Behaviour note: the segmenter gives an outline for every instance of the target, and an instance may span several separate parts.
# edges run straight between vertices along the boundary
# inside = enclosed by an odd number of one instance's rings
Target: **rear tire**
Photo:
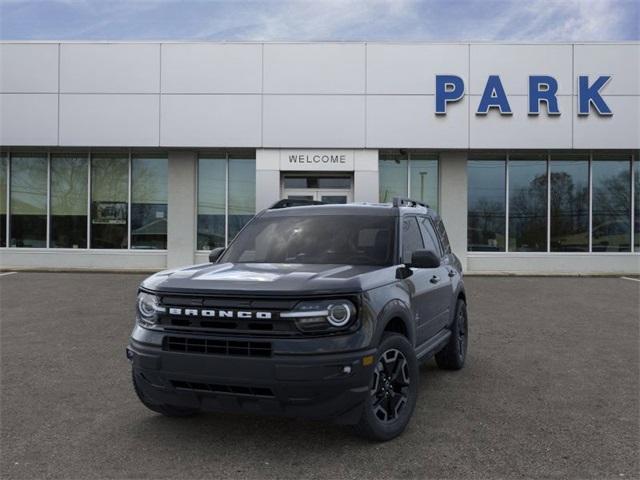
[[[456,310],[451,330],[451,336],[449,341],[443,349],[435,355],[435,359],[439,368],[449,370],[458,370],[464,367],[466,358],[468,339],[468,320],[465,300],[458,299],[456,306]]]
[[[152,402],[145,396],[138,383],[139,381],[136,377],[135,373],[132,368],[132,380],[134,389],[139,399],[144,406],[153,411],[169,417],[185,417],[192,416],[200,412],[199,410],[190,408],[180,407],[164,404],[156,404]]]
[[[364,403],[362,415],[355,429],[359,435],[374,441],[388,441],[398,436],[404,431],[410,420],[414,410],[418,394],[418,380],[419,374],[417,361],[413,347],[405,337],[396,333],[385,333],[376,354],[376,362],[370,383],[370,390]]]

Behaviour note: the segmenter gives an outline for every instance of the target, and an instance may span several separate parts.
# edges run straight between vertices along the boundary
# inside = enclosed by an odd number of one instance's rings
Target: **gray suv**
[[[244,412],[326,419],[355,426],[358,433],[376,440],[388,440],[400,434],[409,422],[418,398],[419,363],[434,356],[440,368],[456,370],[464,366],[468,339],[466,298],[460,261],[452,252],[441,218],[420,202],[397,198],[390,204],[311,205],[293,206],[286,200],[254,216],[226,249],[212,250],[209,263],[156,273],[141,283],[137,298],[136,321],[127,349],[136,393],[145,407],[168,416],[189,416],[201,411]]]

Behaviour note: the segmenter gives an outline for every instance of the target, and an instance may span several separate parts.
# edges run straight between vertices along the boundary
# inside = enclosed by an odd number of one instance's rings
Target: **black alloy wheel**
[[[468,317],[466,303],[461,299],[457,300],[455,316],[452,322],[451,329],[451,336],[449,341],[441,351],[436,353],[435,358],[437,364],[440,368],[450,370],[458,370],[464,367],[467,353],[469,336],[468,323]]]
[[[383,335],[376,356],[376,362],[371,367],[369,390],[364,401],[360,420],[355,426],[356,432],[360,435],[374,441],[388,441],[400,435],[406,428],[412,416],[418,396],[419,376],[418,364],[413,346],[406,337],[397,333],[388,332]]]
[[[467,335],[467,316],[465,308],[458,308],[457,317],[456,319],[458,332],[458,354],[462,363],[463,363],[466,355],[468,338]]]
[[[403,353],[396,349],[392,348],[384,352],[380,357],[373,374],[373,383],[370,393],[372,397],[372,406],[374,415],[381,421],[385,423],[391,422],[397,419],[403,408],[407,405],[409,392],[410,378],[409,367],[406,358]]]

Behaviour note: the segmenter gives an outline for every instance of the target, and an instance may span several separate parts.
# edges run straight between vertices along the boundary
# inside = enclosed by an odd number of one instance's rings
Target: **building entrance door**
[[[340,176],[336,175],[328,176],[308,175],[284,174],[282,181],[282,198],[289,199],[314,200],[332,204],[341,204],[353,202],[353,193],[352,180],[351,176]]]

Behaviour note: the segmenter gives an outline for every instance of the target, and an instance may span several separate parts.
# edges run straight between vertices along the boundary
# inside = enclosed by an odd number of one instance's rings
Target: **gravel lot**
[[[85,479],[96,478],[483,478],[640,478],[639,331],[640,282],[616,278],[561,278],[467,277],[471,341],[467,367],[459,372],[440,372],[431,360],[421,368],[420,398],[412,423],[403,436],[387,444],[369,443],[351,435],[350,429],[323,423],[288,419],[207,414],[188,419],[168,419],[146,410],[133,394],[124,348],[131,328],[136,287],[143,274],[18,273],[0,276],[1,392],[1,454],[0,477]]]

